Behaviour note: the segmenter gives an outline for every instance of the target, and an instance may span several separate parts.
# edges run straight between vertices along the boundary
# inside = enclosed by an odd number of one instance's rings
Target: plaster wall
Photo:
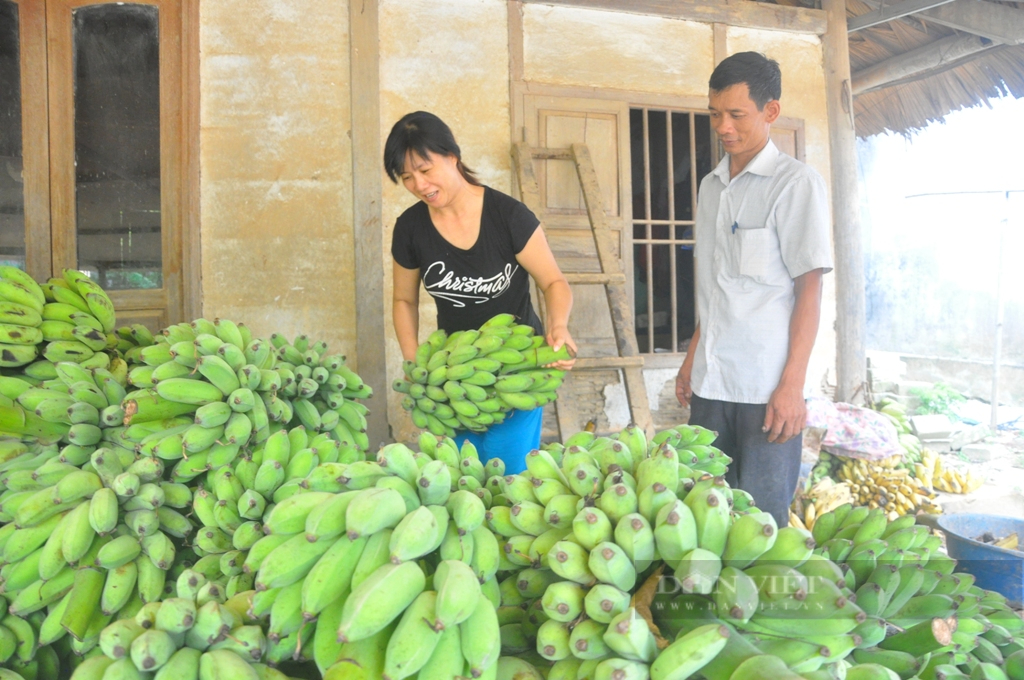
[[[506,193],[511,191],[509,84],[509,61],[506,2],[499,0],[379,0],[381,140],[382,145],[394,123],[405,114],[419,109],[435,113],[451,127],[462,150],[463,160],[484,183]],[[385,179],[382,200],[385,262],[386,352],[389,381],[401,377],[402,355],[392,326],[392,282],[391,235],[395,219],[416,200],[403,188]],[[389,390],[389,415],[395,440],[410,440],[418,434],[400,405],[401,395]],[[436,311],[430,297],[420,289],[420,338],[436,327]]]
[[[236,0],[204,0],[201,5],[200,58],[201,107],[200,138],[203,305],[206,318],[223,317],[245,322],[260,337],[278,331],[289,338],[306,332],[327,342],[332,351],[354,356],[355,330],[354,274],[351,177],[348,1],[311,4],[302,0],[269,0],[259,3]]]
[[[687,96],[706,96],[708,79],[713,69],[713,29],[709,24],[618,12],[530,4],[523,6],[524,80],[556,85],[577,86]]]

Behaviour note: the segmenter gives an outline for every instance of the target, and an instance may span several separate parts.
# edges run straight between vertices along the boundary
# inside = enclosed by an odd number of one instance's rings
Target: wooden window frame
[[[740,27],[807,34],[824,35],[828,27],[827,13],[823,10],[793,6],[789,4],[775,4],[746,0],[720,0],[714,3],[703,0],[519,0],[524,4],[539,3],[551,5],[640,14],[707,23],[717,23]]]
[[[794,132],[795,142],[795,158],[800,161],[806,163],[805,132],[805,123],[804,119],[783,116],[779,116],[772,125],[772,130],[788,130]]]
[[[50,224],[50,184],[48,160],[49,154],[49,128],[47,116],[37,114],[48,111],[48,96],[46,87],[47,69],[46,21],[45,6],[37,0],[12,0],[18,8],[19,25],[20,85],[22,112],[22,141],[25,261],[26,271],[39,281],[50,277],[52,270]]]
[[[12,0],[18,7],[21,68],[22,133],[25,217],[26,270],[39,281],[59,274],[63,268],[77,266],[75,188],[73,31],[72,12],[77,8],[111,3],[119,0]],[[131,0],[133,4],[156,5],[160,11],[160,93],[161,221],[163,281],[161,289],[108,291],[118,311],[135,320],[149,320],[154,327],[202,316],[199,221],[199,0]]]

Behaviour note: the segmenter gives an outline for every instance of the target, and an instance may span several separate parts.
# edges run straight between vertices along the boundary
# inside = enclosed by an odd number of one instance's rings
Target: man
[[[788,525],[788,507],[798,480],[806,409],[803,394],[808,363],[819,324],[822,276],[832,269],[826,187],[819,173],[779,151],[769,138],[770,125],[780,116],[781,74],[777,63],[760,54],[744,51],[720,62],[709,80],[710,119],[727,155],[701,183],[695,229],[697,270],[698,322],[686,357],[677,375],[676,392],[681,405],[691,405],[690,422],[720,432],[716,445],[734,459],[726,481],[751,493],[760,508],[771,513],[780,527]]]

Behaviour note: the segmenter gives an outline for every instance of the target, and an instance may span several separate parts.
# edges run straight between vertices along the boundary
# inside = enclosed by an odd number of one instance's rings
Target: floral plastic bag
[[[826,432],[821,444],[821,448],[835,455],[875,461],[895,455],[902,455],[903,450],[900,445],[897,431],[889,419],[876,411],[846,403],[835,403],[823,398],[810,398],[807,402],[807,427],[825,428]]]

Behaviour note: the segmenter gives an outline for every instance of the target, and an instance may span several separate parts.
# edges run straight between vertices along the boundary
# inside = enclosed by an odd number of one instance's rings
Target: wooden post
[[[728,49],[728,26],[720,23],[713,24],[714,58],[714,62],[716,66],[727,57],[729,56]]]
[[[833,234],[835,247],[837,364],[836,401],[863,401],[864,395],[862,388],[866,378],[865,353],[865,282],[863,248],[860,224],[856,147],[845,0],[822,0],[822,8],[827,13],[827,28],[824,38],[824,61],[826,80],[830,141]]]
[[[351,129],[352,138],[353,194],[353,220],[356,278],[357,369],[362,379],[373,388],[375,398],[368,417],[368,434],[372,452],[379,443],[390,441],[387,404],[388,385],[385,346],[385,310],[383,294],[384,266],[381,199],[382,189],[379,64],[378,0],[354,0],[349,3],[350,13]]]
[[[202,275],[200,222],[201,212],[200,196],[201,190],[200,155],[200,13],[199,0],[186,0],[183,4],[182,57],[183,107],[182,118],[182,160],[184,196],[181,212],[181,232],[184,245],[182,255],[182,303],[184,320],[191,320],[203,316]]]

